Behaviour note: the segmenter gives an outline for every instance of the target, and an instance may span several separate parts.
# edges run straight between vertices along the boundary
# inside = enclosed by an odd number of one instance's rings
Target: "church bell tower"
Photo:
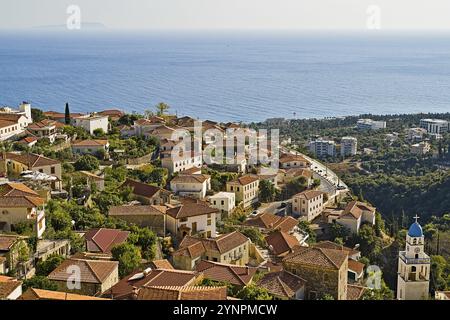
[[[409,228],[406,238],[406,246],[405,251],[399,251],[398,267],[397,300],[418,300],[427,299],[429,295],[430,263],[430,258],[424,251],[424,237],[422,228],[417,221],[419,217],[417,215],[414,217],[415,221]]]

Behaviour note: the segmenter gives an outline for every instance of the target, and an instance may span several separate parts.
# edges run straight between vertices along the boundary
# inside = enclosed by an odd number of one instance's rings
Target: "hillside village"
[[[85,114],[71,113],[67,103],[64,112],[39,110],[24,101],[17,109],[5,107],[0,110],[0,299],[23,300],[230,300],[289,300],[450,299],[450,293],[445,290],[430,291],[431,260],[427,252],[424,233],[418,216],[408,222],[395,256],[389,262],[396,276],[396,287],[389,287],[382,278],[378,288],[371,285],[374,277],[383,277],[384,270],[373,270],[372,244],[376,242],[383,248],[398,242],[386,231],[384,221],[374,205],[355,195],[322,158],[336,155],[335,142],[319,138],[309,142],[309,154],[292,145],[289,135],[282,134],[279,145],[268,148],[268,155],[279,154],[279,168],[270,171],[262,161],[251,163],[252,146],[246,138],[235,148],[244,150],[244,156],[234,153],[230,162],[207,164],[201,152],[182,150],[174,157],[179,141],[174,140],[174,132],[181,129],[194,136],[197,118],[171,115],[169,107],[162,103],[140,115],[112,109]],[[193,140],[191,149],[207,150],[216,140],[207,131],[213,129],[225,138],[236,130],[249,131],[250,126],[240,123],[223,123],[207,120],[201,122],[202,141]],[[426,154],[431,150],[429,142],[420,138],[428,133],[438,135],[443,134],[444,122],[424,119],[418,128],[411,128],[411,153]],[[340,152],[343,157],[357,154],[357,138],[346,136],[342,141]],[[387,124],[361,118],[356,125],[361,130],[383,130]],[[270,137],[259,135],[257,141],[270,141]]]

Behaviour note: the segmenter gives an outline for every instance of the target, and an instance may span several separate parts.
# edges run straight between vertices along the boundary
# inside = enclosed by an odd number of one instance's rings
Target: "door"
[[[197,232],[197,222],[193,222],[192,225],[192,234],[198,233]]]

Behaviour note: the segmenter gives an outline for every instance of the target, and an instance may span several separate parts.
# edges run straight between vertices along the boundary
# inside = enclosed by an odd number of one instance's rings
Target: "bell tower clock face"
[[[419,253],[420,252],[420,248],[415,248],[415,253]]]

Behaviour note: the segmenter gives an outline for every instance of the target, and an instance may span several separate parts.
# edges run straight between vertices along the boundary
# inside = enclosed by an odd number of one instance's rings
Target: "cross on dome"
[[[412,218],[414,218],[416,223],[419,221],[416,221],[420,218],[417,214]]]

